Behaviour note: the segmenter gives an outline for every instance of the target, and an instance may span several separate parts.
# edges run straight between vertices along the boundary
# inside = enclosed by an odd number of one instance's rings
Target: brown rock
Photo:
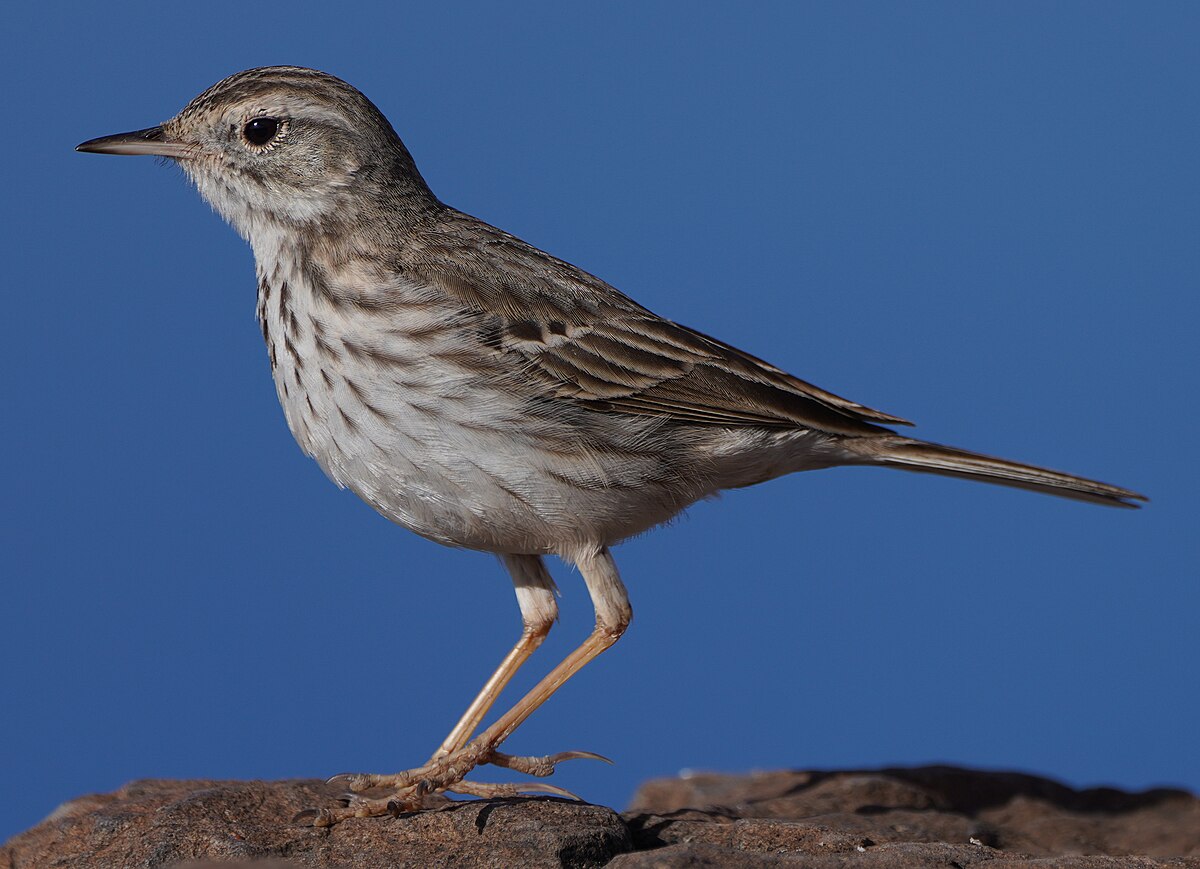
[[[295,867],[592,867],[783,867],[893,869],[987,865],[987,869],[1101,869],[1165,867],[1200,869],[1200,798],[1167,788],[1135,794],[1109,789],[1074,790],[1056,782],[1027,775],[926,767],[869,771],[764,773],[744,776],[695,775],[646,783],[623,818],[603,807],[546,799],[449,803],[445,808],[391,818],[352,820],[324,830],[288,824],[300,808],[329,804],[336,796],[319,782],[136,782],[112,794],[85,797],[64,805],[39,825],[0,848],[0,869],[39,869],[43,867],[137,867],[291,869]]]
[[[324,830],[289,824],[293,814],[309,806],[329,804],[333,794],[318,781],[249,782],[191,781],[136,781],[112,794],[87,797],[65,804],[39,825],[9,841],[0,853],[0,867],[31,869],[38,867],[182,867],[186,866],[335,867],[599,867],[630,846],[628,830],[611,809],[554,799],[527,799],[453,803],[441,809],[383,819],[354,819]]]
[[[823,861],[805,865],[840,865],[829,852],[846,853],[845,843],[868,842],[867,853],[889,853],[898,860],[903,852],[891,846],[916,843],[979,844],[995,858],[998,850],[1023,856],[1095,855],[1193,858],[1177,865],[1200,865],[1200,799],[1183,791],[1163,789],[1132,793],[1106,788],[1075,790],[1048,779],[1015,773],[983,772],[944,767],[834,772],[771,772],[741,776],[703,774],[648,782],[637,793],[626,816],[637,849],[684,843],[703,843],[738,848],[727,828],[737,819],[790,819],[802,852],[822,856]],[[1092,863],[1024,861],[1021,865],[1086,866]]]
[[[945,869],[963,869],[972,864],[990,860],[996,853],[986,849],[940,844],[914,844],[908,843],[861,850],[838,854],[810,854],[800,851],[782,851],[753,853],[732,851],[707,845],[676,845],[653,851],[643,851],[619,856],[609,864],[609,869],[678,869],[697,867],[728,869],[758,869],[762,867],[803,867],[807,869]],[[989,862],[988,869],[996,865]]]

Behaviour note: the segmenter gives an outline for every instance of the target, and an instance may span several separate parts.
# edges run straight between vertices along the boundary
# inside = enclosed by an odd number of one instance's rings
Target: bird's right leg
[[[515,673],[545,639],[557,617],[556,587],[541,557],[536,555],[502,555],[501,559],[512,578],[523,623],[523,629],[520,638],[492,675],[430,760],[435,761],[462,748],[468,741]]]

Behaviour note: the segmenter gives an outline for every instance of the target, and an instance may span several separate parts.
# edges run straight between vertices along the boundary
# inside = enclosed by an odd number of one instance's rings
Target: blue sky
[[[947,762],[1026,770],[1081,784],[1199,786],[1197,461],[1187,439],[1197,428],[1200,20],[1195,4],[445,4],[433,5],[163,4],[5,5],[5,228],[4,461],[3,587],[0,838],[37,821],[63,800],[141,777],[274,778],[402,769],[426,758],[519,631],[511,586],[493,557],[444,549],[391,525],[325,479],[287,434],[255,322],[251,252],[171,169],[149,160],[73,154],[77,141],[161,122],[211,83],[242,68],[283,62],[323,68],[357,85],[388,114],[436,192],[445,200],[601,276],[659,313],[725,339],[837,393],[915,420],[923,437],[1107,479],[1150,494],[1148,509],[1125,512],[923,475],[843,469],[794,476],[698,505],[683,519],[616,550],[636,611],[630,634],[537,713],[506,746],[518,754],[588,748],[618,763],[565,765],[557,781],[594,801],[622,806],[639,781],[689,768],[728,770]],[[557,565],[563,619],[517,684],[525,688],[587,633],[592,615],[579,577]]]

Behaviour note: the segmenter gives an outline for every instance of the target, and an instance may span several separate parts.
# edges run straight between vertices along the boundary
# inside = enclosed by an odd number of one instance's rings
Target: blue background
[[[919,421],[922,436],[1106,479],[1146,491],[1155,501],[1139,514],[895,471],[836,470],[790,477],[696,506],[684,519],[616,551],[637,612],[630,634],[533,717],[505,747],[520,754],[589,748],[618,762],[567,764],[556,781],[596,801],[623,806],[639,781],[689,768],[725,770],[946,762],[1028,770],[1080,784],[1200,786],[1197,477],[1197,277],[1200,273],[1200,15],[1195,4],[443,4],[442,8],[284,4],[4,5],[4,130],[3,551],[0,837],[35,822],[63,800],[140,777],[288,777],[399,769],[424,761],[518,633],[510,583],[490,555],[446,550],[391,525],[329,482],[292,442],[278,407],[255,321],[252,254],[171,169],[147,160],[73,154],[77,141],[161,122],[212,82],[245,67],[287,62],[327,69],[363,89],[392,120],[440,197],[602,276],[656,311],[727,340],[836,392]],[[524,688],[587,633],[592,615],[580,579],[558,565],[563,620],[518,683]]]

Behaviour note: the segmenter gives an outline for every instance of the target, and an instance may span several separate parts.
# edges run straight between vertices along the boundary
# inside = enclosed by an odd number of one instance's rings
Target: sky
[[[594,802],[623,807],[640,781],[681,771],[856,767],[939,762],[1039,773],[1076,785],[1200,787],[1198,462],[1186,439],[1199,428],[1197,328],[1200,266],[1200,9],[1193,3],[644,3],[4,4],[3,268],[7,307],[3,367],[0,679],[0,839],[36,822],[65,800],[141,778],[281,778],[398,770],[423,763],[519,633],[511,583],[491,555],[446,549],[394,526],[327,480],[288,435],[255,319],[252,253],[168,164],[73,153],[78,141],[162,122],[213,82],[246,67],[288,63],[326,69],[360,88],[387,114],[439,197],[600,276],[658,313],[724,339],[831,391],[919,422],[919,436],[1117,482],[1153,499],[1136,513],[899,471],[839,469],[795,475],[699,504],[679,520],[615,550],[636,614],[627,637],[563,688],[505,744],[513,754],[589,749],[617,762],[564,764],[555,781]],[[562,620],[503,699],[511,702],[590,631],[592,613],[579,576],[556,562]]]

